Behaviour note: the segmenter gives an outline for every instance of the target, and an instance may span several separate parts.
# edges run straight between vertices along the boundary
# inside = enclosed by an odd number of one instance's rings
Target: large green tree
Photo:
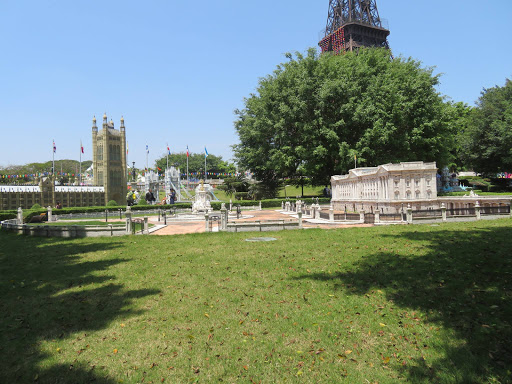
[[[235,127],[240,141],[234,148],[236,157],[241,166],[251,169],[259,180],[274,186],[279,178],[288,177],[297,180],[308,176],[314,184],[327,184],[332,175],[344,173],[354,166],[354,159],[357,155],[358,166],[375,166],[382,163],[405,161],[438,161],[439,165],[448,164],[450,157],[448,137],[452,134],[452,127],[446,105],[436,89],[439,79],[430,68],[422,68],[421,64],[413,59],[391,58],[388,51],[383,49],[361,49],[358,54],[350,53],[343,55],[319,55],[315,49],[311,49],[305,54],[287,55],[288,61],[279,65],[273,73],[261,79],[256,93],[245,99],[245,108],[236,111]]]
[[[462,102],[448,102],[446,105],[446,110],[450,120],[452,134],[446,137],[447,144],[450,149],[449,163],[443,165],[447,165],[451,172],[455,172],[472,169],[469,163],[465,152],[466,150],[464,143],[466,139],[470,118],[473,108]]]
[[[503,87],[498,86],[484,90],[477,103],[477,107],[473,109],[470,115],[467,128],[462,138],[462,152],[468,164],[477,172],[491,174],[498,172],[511,172],[512,168],[512,81],[507,79]]]
[[[232,164],[223,160],[221,156],[216,156],[210,153],[207,157],[207,172],[212,173],[235,173],[235,166]],[[204,172],[205,162],[205,157],[203,153],[190,153],[189,160],[189,172]],[[169,166],[176,166],[180,168],[181,172],[185,173],[187,168],[187,157],[186,153],[176,153],[168,156],[168,160]],[[164,170],[167,164],[167,156],[165,155],[156,161],[156,166]]]

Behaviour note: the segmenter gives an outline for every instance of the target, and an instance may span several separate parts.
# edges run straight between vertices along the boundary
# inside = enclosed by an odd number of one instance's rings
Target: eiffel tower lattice
[[[329,7],[325,37],[319,42],[322,52],[333,52],[337,54],[343,53],[349,51],[356,51],[361,47],[381,47],[389,49],[387,38],[391,32],[386,27],[386,22],[380,18],[377,7],[376,0],[329,0]]]

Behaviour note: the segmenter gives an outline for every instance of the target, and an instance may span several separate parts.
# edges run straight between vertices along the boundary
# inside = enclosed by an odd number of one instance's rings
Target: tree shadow
[[[457,343],[444,346],[444,358],[427,363],[421,358],[411,367],[399,368],[413,381],[441,382],[451,376],[453,382],[475,383],[480,382],[512,382],[510,371],[512,364],[512,263],[511,229],[505,226],[486,229],[451,231],[420,229],[408,229],[397,235],[382,235],[383,243],[401,244],[401,255],[409,246],[421,250],[414,256],[402,256],[390,251],[374,253],[358,262],[351,271],[328,274],[324,273],[303,275],[298,278],[333,282],[335,286],[348,294],[365,295],[374,290],[382,290],[390,301],[403,308],[422,311],[428,314],[424,322],[432,326],[441,326],[456,337]]]
[[[127,263],[131,260],[113,256],[112,252],[123,246],[121,242],[89,242],[61,239],[30,237],[0,232],[0,313],[0,382],[19,383],[93,383],[109,384],[117,381],[99,373],[93,365],[85,364],[78,359],[73,364],[67,365],[52,363],[48,353],[40,349],[41,342],[63,339],[74,333],[102,329],[116,318],[136,315],[141,312],[127,309],[134,299],[156,294],[157,290],[125,290],[123,284],[116,282],[114,276],[105,275],[104,271],[120,263]],[[106,254],[105,259],[85,261],[80,254],[101,252]]]

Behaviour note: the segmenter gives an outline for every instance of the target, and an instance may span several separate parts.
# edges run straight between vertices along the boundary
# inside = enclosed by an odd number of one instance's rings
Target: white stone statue
[[[206,191],[209,190],[209,186],[207,183],[205,187],[203,180],[201,184],[196,187],[195,201],[194,202],[192,208],[193,213],[207,212],[211,212],[212,210],[210,201],[210,197]]]

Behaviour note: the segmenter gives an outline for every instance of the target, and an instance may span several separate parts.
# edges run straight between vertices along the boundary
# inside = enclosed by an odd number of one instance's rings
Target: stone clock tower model
[[[120,205],[125,204],[125,197],[127,189],[127,181],[126,177],[127,173],[126,156],[126,135],[125,131],[124,118],[121,117],[119,130],[114,129],[114,121],[107,122],[107,115],[103,114],[103,120],[102,129],[99,133],[96,123],[96,117],[93,118],[92,134],[94,185],[104,187],[105,198],[105,202],[114,200]]]

